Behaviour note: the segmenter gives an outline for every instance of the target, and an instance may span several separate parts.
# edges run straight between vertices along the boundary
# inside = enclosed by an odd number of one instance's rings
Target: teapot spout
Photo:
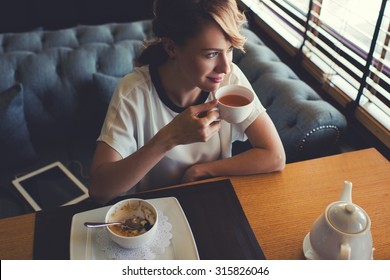
[[[352,204],[352,182],[348,181],[344,181],[344,188],[342,194],[339,199],[339,201],[344,201],[350,204]]]

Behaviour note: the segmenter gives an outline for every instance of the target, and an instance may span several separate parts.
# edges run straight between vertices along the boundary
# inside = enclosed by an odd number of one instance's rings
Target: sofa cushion
[[[30,137],[24,113],[23,88],[21,84],[17,84],[12,87],[0,93],[0,155],[1,153],[0,162],[0,168],[11,168],[29,163],[38,157],[30,141]]]

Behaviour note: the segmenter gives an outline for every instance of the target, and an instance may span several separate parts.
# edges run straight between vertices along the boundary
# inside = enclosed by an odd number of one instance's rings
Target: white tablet
[[[51,164],[11,181],[17,189],[22,195],[36,211],[50,209],[57,207],[76,203],[88,198],[88,190],[61,162],[55,162]]]

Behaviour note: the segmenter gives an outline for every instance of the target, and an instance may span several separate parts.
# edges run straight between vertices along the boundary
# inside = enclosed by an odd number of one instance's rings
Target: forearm
[[[169,149],[164,143],[164,141],[160,141],[158,137],[155,137],[144,146],[137,151],[126,158],[114,161],[108,161],[100,164],[91,170],[91,181],[90,194],[96,202],[103,204],[116,197],[125,193],[136,185],[161,159]]]
[[[253,148],[249,150],[229,158],[224,159],[213,162],[207,163],[210,165],[204,167],[210,170],[210,176],[215,177],[233,175],[245,175],[261,173],[266,173],[270,172],[279,171],[284,168],[284,156],[276,152],[271,150],[267,150],[258,148]]]
[[[282,170],[285,166],[286,157],[283,145],[275,128],[271,120],[267,114],[263,113],[249,126],[245,132],[253,148],[236,156],[222,160],[211,167],[212,172],[214,172],[215,176],[236,175],[243,175],[274,172]]]
[[[183,177],[183,182],[187,182],[212,177],[239,175],[244,175],[273,172],[282,170],[284,168],[286,158],[283,145],[271,120],[267,114],[263,113],[247,128],[245,132],[253,148],[245,152],[239,154],[232,157],[216,161],[206,163],[202,163],[191,166],[185,173]]]

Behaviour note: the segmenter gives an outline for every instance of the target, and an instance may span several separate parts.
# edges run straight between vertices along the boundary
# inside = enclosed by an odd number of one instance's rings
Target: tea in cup
[[[246,87],[239,85],[228,85],[220,88],[215,92],[215,96],[219,101],[218,108],[221,118],[226,121],[230,123],[241,123],[249,116],[253,109],[254,97],[253,91]]]

